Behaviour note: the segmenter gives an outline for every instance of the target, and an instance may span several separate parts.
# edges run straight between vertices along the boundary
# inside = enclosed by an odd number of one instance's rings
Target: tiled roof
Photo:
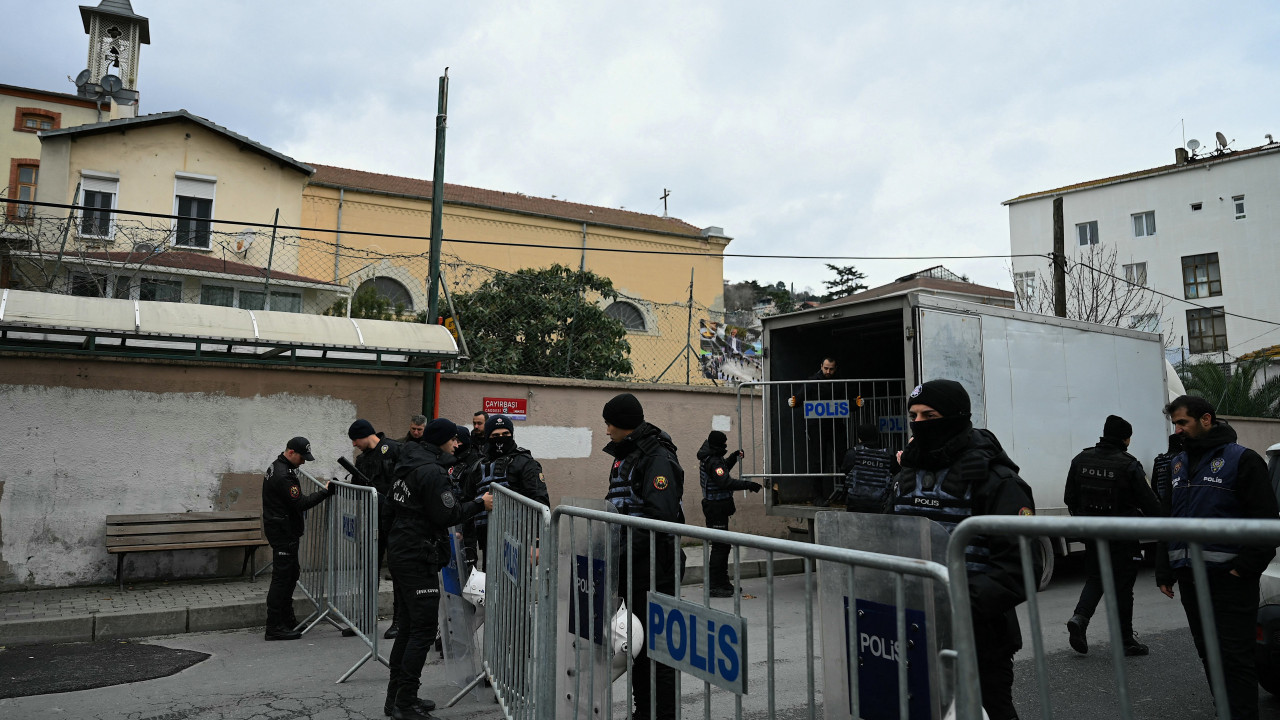
[[[94,109],[95,105],[93,101],[73,94],[54,92],[4,84],[0,84],[0,95],[37,99]]]
[[[922,276],[903,281],[899,281],[880,286],[824,303],[821,307],[828,307],[861,302],[872,299],[890,296],[915,290],[930,290],[983,297],[1014,300],[1014,292],[977,284],[944,280],[926,276]]]
[[[1087,181],[1048,190],[1024,194],[1003,202],[1002,205],[1009,205],[1033,199],[1037,199],[1121,182],[1125,182],[1168,173],[1200,168],[1244,158],[1259,154],[1280,151],[1280,143],[1272,143],[1267,145],[1236,151],[1232,151],[1217,155],[1211,155],[1195,158],[1183,164],[1176,163],[1095,180]]]
[[[91,252],[79,253],[74,256],[113,263],[142,265],[159,268],[237,275],[261,281],[266,279],[266,269],[242,263],[224,260],[219,257],[198,253],[171,250],[153,254],[144,252]],[[272,280],[287,281],[323,285],[335,285],[327,281],[273,270],[270,276]],[[334,287],[346,287],[338,285]]]
[[[292,167],[303,174],[310,175],[314,172],[311,167],[292,158],[202,117],[195,115],[183,109],[75,126],[53,130],[41,131],[40,137],[79,136],[114,132],[129,128],[185,121],[189,121],[207,128],[261,154]]]
[[[475,206],[589,223],[701,238],[701,229],[679,219],[525,195],[446,183],[444,201],[451,204]],[[312,163],[315,173],[310,180],[312,184],[378,192],[424,199],[432,198],[432,181],[382,174]]]

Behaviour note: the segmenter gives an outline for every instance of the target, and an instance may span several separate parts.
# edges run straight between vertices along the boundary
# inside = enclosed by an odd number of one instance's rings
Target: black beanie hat
[[[422,440],[426,443],[437,446],[441,446],[458,435],[458,426],[450,420],[443,418],[437,418],[428,423],[423,433]]]
[[[510,418],[504,415],[493,415],[485,422],[484,431],[485,436],[488,437],[493,430],[498,429],[506,429],[514,436],[514,426]]]
[[[970,396],[961,384],[952,380],[939,379],[929,381],[917,386],[910,394],[907,407],[918,404],[926,405],[934,409],[944,417],[964,416],[969,418],[971,411]]]
[[[358,419],[349,426],[348,434],[349,438],[353,440],[368,437],[375,434],[375,430],[370,422],[364,419]]]
[[[614,397],[603,406],[603,419],[609,424],[625,430],[633,430],[644,422],[643,410],[640,402],[632,393],[622,393]]]
[[[1133,432],[1132,425],[1124,419],[1115,415],[1109,415],[1106,419],[1104,424],[1103,437],[1119,441],[1123,441],[1130,438]]]
[[[710,447],[715,448],[723,449],[727,447],[727,436],[723,432],[714,430],[709,433],[707,440]]]
[[[457,437],[460,443],[460,447],[463,449],[469,448],[472,443],[471,434],[471,428],[463,425],[456,425]]]

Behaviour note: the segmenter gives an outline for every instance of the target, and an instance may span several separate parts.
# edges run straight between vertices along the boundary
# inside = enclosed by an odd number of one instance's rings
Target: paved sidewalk
[[[265,626],[265,597],[269,584],[269,573],[265,573],[254,582],[242,578],[182,580],[133,584],[122,592],[116,584],[0,593],[0,646],[119,639]],[[743,547],[741,578],[761,577],[766,574],[765,552]],[[688,562],[682,585],[701,585],[703,577],[701,547],[687,547]],[[803,560],[790,556],[775,556],[775,576],[803,572]],[[390,616],[392,597],[390,582],[382,581],[379,594],[379,613]],[[315,608],[300,592],[295,594],[295,607],[298,618],[306,618]],[[730,577],[735,572],[730,554]]]

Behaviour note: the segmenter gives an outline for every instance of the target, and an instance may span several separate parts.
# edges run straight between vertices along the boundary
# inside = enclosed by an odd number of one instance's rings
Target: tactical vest
[[[1152,478],[1151,483],[1154,492],[1163,507],[1171,501],[1171,487],[1172,461],[1176,454],[1172,453],[1163,453],[1156,456],[1153,462]]]
[[[1096,447],[1086,449],[1076,459],[1076,484],[1078,491],[1080,514],[1086,516],[1112,516],[1121,515],[1125,509],[1120,507],[1120,492],[1132,463],[1131,459],[1121,452],[1105,452]]]
[[[891,455],[887,449],[875,448],[860,444],[854,448],[852,467],[845,477],[846,503],[849,508],[859,512],[868,512],[879,513],[884,511],[892,483],[891,469]]]
[[[638,450],[621,459],[616,459],[612,467],[606,499],[614,505],[620,513],[643,518],[643,500],[635,493],[631,477],[640,454]]]
[[[959,463],[939,471],[917,470],[914,474],[904,473],[899,476],[900,485],[893,510],[895,514],[925,517],[942,525],[950,535],[960,522],[973,515],[972,488],[975,483],[985,478],[988,466],[985,460],[967,462],[962,459]],[[970,573],[986,573],[990,568],[990,551],[986,537],[976,536],[965,549],[966,567]],[[970,482],[963,481],[965,475],[974,479]]]
[[[732,491],[724,488],[725,482],[731,479],[728,470],[723,467],[723,463],[716,466],[715,470],[709,470],[714,458],[708,458],[699,464],[699,478],[704,499],[711,501],[720,501],[732,498]]]
[[[492,461],[481,463],[481,477],[477,485],[475,500],[483,505],[483,496],[490,491],[490,486],[496,484],[509,489],[508,471],[514,455],[503,455]],[[489,511],[483,509],[473,519],[474,526],[477,532],[483,535],[487,530],[487,520]]]
[[[1171,470],[1172,516],[1176,518],[1232,519],[1244,517],[1243,509],[1235,491],[1238,479],[1238,463],[1246,448],[1236,443],[1227,443],[1205,454],[1195,468],[1189,467],[1187,452],[1173,456]],[[1203,553],[1207,567],[1229,567],[1240,551],[1240,544],[1220,542],[1203,544]],[[1186,542],[1170,541],[1168,547],[1169,560],[1173,568],[1190,567],[1190,552]]]

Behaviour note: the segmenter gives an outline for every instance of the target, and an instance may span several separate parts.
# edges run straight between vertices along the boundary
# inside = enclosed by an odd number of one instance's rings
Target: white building
[[[1280,325],[1261,321],[1280,321],[1280,165],[1280,144],[1268,138],[1267,145],[1238,151],[1222,150],[1197,155],[1178,148],[1173,164],[1024,195],[1008,200],[1011,254],[1050,253],[1053,248],[1053,199],[1061,196],[1068,262],[1094,249],[1115,249],[1117,274],[1173,297],[1164,301],[1163,324],[1151,316],[1131,317],[1129,326],[1165,333],[1172,349],[1184,348],[1188,357],[1198,353],[1226,353],[1227,358],[1280,343]],[[1029,257],[1013,259],[1014,280],[1021,306],[1023,295],[1051,292],[1044,284],[1048,259]]]

